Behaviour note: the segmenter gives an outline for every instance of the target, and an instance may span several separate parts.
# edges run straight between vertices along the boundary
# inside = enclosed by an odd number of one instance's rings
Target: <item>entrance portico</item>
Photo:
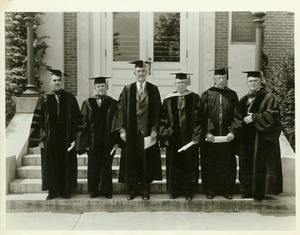
[[[190,13],[185,12],[177,13],[151,13],[147,12],[131,13],[77,13],[77,26],[78,30],[77,37],[78,91],[77,96],[79,104],[91,94],[93,90],[92,83],[88,82],[87,78],[100,75],[112,77],[109,84],[108,94],[117,99],[121,91],[124,86],[134,81],[133,68],[127,61],[142,59],[152,61],[151,70],[147,80],[159,86],[162,98],[175,90],[174,78],[168,73],[182,71],[192,73],[191,86],[193,91],[200,93],[206,88],[212,85],[211,80],[203,79],[209,76],[208,70],[214,67],[214,55],[215,25],[214,21],[215,13],[211,12],[201,13]],[[168,54],[176,48],[173,58],[164,55],[160,56],[159,52],[160,48],[157,44],[167,40],[160,35],[162,38],[157,38],[159,27],[164,19],[168,20],[170,18],[175,19],[178,23],[179,28],[177,36],[173,34],[173,41],[166,46],[168,50]],[[115,41],[118,40],[119,46]]]

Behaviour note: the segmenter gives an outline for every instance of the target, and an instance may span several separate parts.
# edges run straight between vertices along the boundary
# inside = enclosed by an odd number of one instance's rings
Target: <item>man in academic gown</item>
[[[68,75],[61,71],[60,70],[48,69],[51,73],[51,78],[50,85],[52,89],[51,91],[41,95],[38,101],[34,112],[29,139],[29,147],[41,146],[41,158],[42,180],[42,190],[48,190],[49,193],[46,199],[50,200],[56,197],[59,193],[63,198],[68,199],[70,198],[71,188],[77,186],[77,160],[74,146],[76,138],[77,124],[79,119],[80,113],[77,101],[74,95],[66,91],[62,88],[63,82],[63,78]]]
[[[203,103],[204,111],[204,135],[206,140],[201,145],[201,165],[202,181],[203,187],[208,199],[213,199],[216,193],[222,194],[228,199],[232,199],[232,194],[236,179],[236,155],[235,157],[236,145],[235,140],[238,136],[242,123],[242,121],[238,105],[238,98],[236,92],[227,87],[228,73],[228,68],[214,69],[214,86],[210,88],[202,94],[201,99]]]
[[[170,199],[174,199],[182,195],[188,200],[192,200],[193,196],[198,190],[199,168],[199,150],[198,143],[200,142],[200,138],[202,126],[201,120],[202,116],[201,111],[201,101],[199,95],[191,91],[187,90],[188,81],[186,73],[176,73],[176,83],[177,91],[168,95],[164,100],[161,112],[160,133],[160,141],[161,147],[166,147],[166,157],[167,187],[170,194]],[[185,150],[178,152],[178,150],[190,143],[192,145]]]
[[[250,90],[248,94],[241,98],[240,103],[243,121],[242,128],[242,135],[240,161],[240,168],[239,179],[244,188],[244,193],[242,194],[242,198],[249,198],[253,197],[257,200],[262,200],[265,194],[278,194],[282,192],[282,171],[279,138],[281,132],[280,113],[279,107],[275,97],[272,93],[268,92],[261,86],[262,80],[262,73],[259,71],[247,71],[247,84]]]
[[[112,198],[112,164],[113,156],[118,146],[118,140],[119,134],[117,131],[111,132],[112,121],[116,110],[117,101],[111,97],[107,95],[107,86],[106,79],[109,77],[98,77],[94,78],[89,78],[94,80],[94,95],[83,102],[81,110],[82,120],[78,127],[78,131],[76,148],[78,153],[81,154],[87,152],[88,156],[88,190],[92,199],[100,195],[102,195],[109,199]]]
[[[159,123],[161,103],[160,95],[158,87],[146,81],[146,77],[148,72],[147,62],[142,60],[130,62],[135,65],[134,75],[137,81],[129,85],[125,86],[119,97],[118,105],[118,109],[114,118],[112,130],[119,130],[122,141],[121,159],[119,177],[119,181],[126,184],[128,195],[127,199],[132,201],[139,193],[139,187],[141,187],[141,193],[143,200],[150,200],[150,183],[154,180],[162,180],[161,163],[160,150],[157,139],[159,128]],[[151,141],[155,144],[150,147],[145,149],[144,142],[144,137],[149,137]]]

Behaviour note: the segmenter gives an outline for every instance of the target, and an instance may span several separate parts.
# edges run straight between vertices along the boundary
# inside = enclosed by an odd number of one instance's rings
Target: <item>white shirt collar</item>
[[[257,93],[260,89],[259,87],[257,90],[253,91],[249,91],[249,94],[252,94],[253,92],[253,94]]]
[[[181,94],[180,95],[177,91],[173,93],[169,94],[164,98],[166,99],[172,97],[176,97],[185,96],[190,94],[194,92],[191,92],[193,91],[187,90],[185,93]]]
[[[226,86],[225,86],[222,88],[218,88],[216,84],[214,87],[220,89],[225,89]]]
[[[145,86],[146,82],[145,80],[142,84],[143,90],[145,90]],[[139,89],[140,85],[140,83],[138,82],[136,82],[137,90]]]

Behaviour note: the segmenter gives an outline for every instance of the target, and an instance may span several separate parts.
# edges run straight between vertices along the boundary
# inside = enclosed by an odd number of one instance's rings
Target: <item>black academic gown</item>
[[[247,124],[243,121],[242,132],[241,148],[239,152],[240,158],[240,170],[239,179],[244,187],[245,193],[251,193],[258,197],[262,197],[266,194],[278,194],[282,192],[282,174],[281,157],[279,141],[279,137],[281,132],[280,113],[278,104],[274,95],[268,92],[264,89],[260,89],[251,103],[248,100],[248,95],[241,98],[240,102],[242,117],[244,118],[249,113],[253,113],[252,116],[253,122]]]
[[[80,155],[87,152],[88,156],[88,192],[101,192],[105,194],[112,194],[112,166],[113,156],[109,154],[113,148],[114,144],[118,143],[118,132],[111,132],[111,126],[113,117],[115,113],[117,101],[109,96],[102,96],[100,108],[97,102],[98,96],[93,96],[83,102],[81,110],[82,120],[78,128],[77,143],[77,150]]]
[[[200,140],[202,125],[201,120],[202,116],[201,111],[201,101],[199,95],[192,92],[187,92],[187,94],[183,96],[186,104],[181,108],[178,103],[179,98],[176,92],[169,96],[164,100],[161,112],[160,135],[160,141],[161,147],[166,147],[166,168],[167,188],[171,194],[184,195],[188,195],[197,192],[198,188],[199,170],[199,149],[198,144]],[[197,144],[178,154],[179,149],[194,140]]]
[[[203,123],[204,127],[203,136],[203,141],[207,133],[211,133],[215,136],[225,136],[231,131],[235,137],[234,141],[222,143],[211,143],[204,140],[201,144],[200,152],[201,158],[201,173],[204,192],[209,193],[231,193],[235,184],[236,178],[236,139],[238,139],[242,121],[238,103],[238,98],[236,92],[226,87],[223,89],[219,89],[215,87],[212,87],[204,92],[201,97],[203,103],[204,115],[204,119]]]
[[[161,161],[160,150],[158,142],[152,146],[144,150],[143,141],[143,137],[150,136],[152,130],[156,130],[158,135],[159,127],[161,101],[158,87],[146,81],[145,88],[145,95],[141,102],[138,101],[136,83],[125,86],[119,97],[118,105],[118,109],[114,118],[112,130],[117,130],[124,129],[126,132],[126,143],[122,140],[122,146],[120,167],[119,176],[119,182],[126,184],[128,193],[133,194],[138,194],[137,183],[150,183],[154,180],[162,180]],[[138,120],[138,114],[142,118]]]
[[[61,90],[57,92],[52,91],[41,95],[38,101],[34,112],[29,139],[29,147],[41,146],[41,158],[42,180],[42,190],[59,190],[61,194],[69,194],[72,186],[73,187],[77,186],[77,160],[75,150],[75,146],[69,153],[67,150],[72,142],[76,140],[76,136],[77,124],[79,119],[80,113],[77,101],[74,95],[64,90]],[[59,106],[56,99],[55,94],[59,95]]]

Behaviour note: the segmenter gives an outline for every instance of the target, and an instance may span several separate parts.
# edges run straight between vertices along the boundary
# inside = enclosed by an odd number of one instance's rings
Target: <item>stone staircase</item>
[[[226,212],[239,211],[274,212],[295,213],[295,197],[287,195],[273,196],[267,196],[267,200],[259,201],[255,201],[252,199],[241,199],[240,194],[240,185],[238,179],[234,191],[233,200],[228,200],[221,196],[217,196],[212,200],[208,200],[202,193],[201,179],[199,179],[199,194],[194,195],[193,201],[188,201],[183,197],[173,200],[169,199],[166,187],[165,151],[162,148],[162,161],[163,181],[154,181],[151,185],[151,199],[148,201],[143,201],[140,196],[132,201],[126,201],[126,194],[125,185],[121,184],[117,181],[119,171],[120,153],[117,153],[113,161],[113,199],[107,199],[103,197],[89,198],[87,187],[87,155],[78,155],[78,185],[74,192],[69,200],[58,197],[50,201],[46,201],[47,191],[41,191],[41,159],[38,148],[34,149],[30,149],[27,155],[23,156],[22,161],[22,166],[16,169],[16,179],[9,184],[9,193],[7,196],[6,204],[7,212],[40,212],[44,211],[61,212],[70,212],[75,213],[93,211],[108,211],[112,212],[121,211],[228,211]]]

